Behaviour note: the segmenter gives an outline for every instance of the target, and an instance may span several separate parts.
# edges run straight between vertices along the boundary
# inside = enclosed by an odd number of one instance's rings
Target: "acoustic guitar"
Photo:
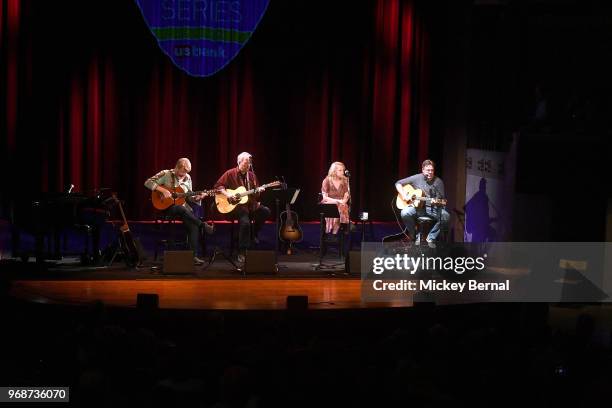
[[[404,190],[409,197],[408,201],[404,200],[402,196],[398,192],[396,202],[396,207],[401,210],[409,206],[412,206],[416,208],[420,208],[424,205],[441,206],[445,206],[448,200],[444,199],[441,199],[426,197],[424,193],[421,189],[414,189],[411,185],[407,184],[403,186]]]
[[[223,193],[217,192],[215,198],[216,206],[219,212],[225,214],[231,212],[238,205],[247,203],[250,195],[257,193],[266,188],[281,186],[281,181],[275,181],[250,190],[246,190],[245,186],[241,186],[236,189],[226,189],[226,192],[232,194],[230,198],[226,197]]]
[[[174,205],[183,205],[185,202],[187,197],[195,196],[200,194],[204,194],[204,196],[213,196],[218,190],[213,190],[193,191],[185,192],[181,186],[173,187],[175,188],[162,186],[171,192],[171,197],[165,198],[162,192],[154,190],[151,193],[151,200],[154,207],[159,210],[164,210]]]
[[[286,205],[286,210],[280,214],[281,224],[279,228],[279,236],[280,240],[289,244],[289,248],[287,250],[287,254],[291,255],[291,247],[293,243],[297,243],[302,241],[303,237],[303,232],[299,226],[298,217],[297,213],[290,209],[290,205],[288,202]]]
[[[129,228],[127,221],[121,202],[117,197],[115,193],[111,194],[117,204],[118,204],[123,223],[120,227],[119,244],[121,248],[125,262],[130,267],[134,267],[138,265],[142,262],[138,248]]]

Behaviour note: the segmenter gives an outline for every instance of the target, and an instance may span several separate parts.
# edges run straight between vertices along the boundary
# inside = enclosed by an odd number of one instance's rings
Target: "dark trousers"
[[[271,212],[267,206],[260,205],[256,210],[249,212],[247,207],[237,208],[236,218],[239,224],[239,250],[243,251],[249,248],[251,239],[250,228],[250,220],[253,219],[253,236],[256,238],[266,219],[270,218]]]
[[[165,214],[180,218],[183,222],[187,233],[189,248],[194,251],[194,254],[197,255],[199,251],[199,245],[200,229],[203,224],[203,222],[194,215],[192,210],[186,206],[174,205],[165,210]]]

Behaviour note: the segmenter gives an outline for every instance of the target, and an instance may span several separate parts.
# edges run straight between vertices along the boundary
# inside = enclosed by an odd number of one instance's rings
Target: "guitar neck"
[[[204,190],[202,191],[192,191],[180,193],[174,193],[178,195],[176,196],[183,197],[190,197],[201,194],[210,195],[214,193],[216,191],[212,190]]]
[[[424,201],[428,204],[432,204],[436,205],[437,204],[444,205],[446,204],[446,200],[444,199],[432,198],[428,197],[425,197],[420,199],[421,200],[426,200]]]
[[[121,203],[117,198],[115,198],[117,201],[120,211],[121,216],[123,221],[123,225],[126,227],[126,231],[129,231],[129,228],[125,214]]]
[[[241,197],[247,196],[258,192],[260,189],[265,188],[266,188],[275,184],[276,183],[268,183],[270,184],[265,184],[261,186],[257,187],[247,191],[240,194]]]

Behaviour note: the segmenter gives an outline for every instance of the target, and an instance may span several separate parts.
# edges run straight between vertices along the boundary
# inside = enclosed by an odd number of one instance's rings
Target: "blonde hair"
[[[187,158],[181,158],[176,162],[175,169],[177,170],[183,168],[187,170],[187,172],[191,171],[191,163],[189,159]]]
[[[327,177],[330,178],[336,178],[336,174],[335,173],[337,169],[338,166],[342,166],[345,170],[346,169],[346,165],[345,167],[344,163],[338,161],[332,163],[328,171],[328,173]],[[341,178],[344,179],[345,177],[343,174]]]

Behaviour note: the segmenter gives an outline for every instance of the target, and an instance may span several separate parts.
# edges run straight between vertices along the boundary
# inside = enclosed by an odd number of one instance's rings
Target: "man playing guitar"
[[[246,250],[250,245],[250,218],[254,220],[253,240],[256,245],[258,242],[258,233],[266,219],[270,217],[271,212],[269,208],[263,205],[258,201],[259,193],[249,195],[247,204],[239,204],[231,212],[231,216],[238,220],[239,224],[239,247],[238,262],[244,262],[244,255]],[[243,186],[247,191],[257,188],[263,191],[265,186],[260,187],[258,180],[252,168],[252,155],[247,152],[242,152],[237,157],[237,166],[226,171],[219,179],[213,187],[229,200],[233,200],[234,196],[227,190],[233,190]]]
[[[399,195],[407,204],[401,211],[401,217],[411,238],[415,239],[415,223],[417,217],[427,215],[434,219],[435,223],[431,229],[427,237],[427,242],[432,242],[436,240],[440,232],[442,227],[446,228],[450,217],[448,212],[437,204],[446,203],[445,196],[444,183],[440,178],[435,176],[435,165],[433,161],[429,160],[425,160],[422,164],[422,172],[397,181],[395,185]],[[418,200],[416,196],[409,193],[412,189],[419,190],[427,197],[425,199]],[[422,201],[426,205],[419,205]],[[412,188],[406,188],[407,184]]]
[[[144,184],[150,190],[159,192],[163,197],[167,199],[172,197],[171,189],[173,190],[180,186],[185,193],[192,191],[192,179],[188,173],[191,171],[191,164],[188,158],[180,158],[177,162],[174,169],[168,170],[163,170],[146,180]],[[213,226],[203,222],[193,214],[193,210],[186,201],[181,205],[173,205],[166,209],[163,213],[173,216],[177,216],[182,220],[186,230],[190,249],[194,251],[194,263],[200,265],[205,262],[197,257],[199,249],[199,239],[200,229],[203,225],[209,235],[213,232]],[[189,200],[197,204],[203,199],[204,193],[191,196]]]

